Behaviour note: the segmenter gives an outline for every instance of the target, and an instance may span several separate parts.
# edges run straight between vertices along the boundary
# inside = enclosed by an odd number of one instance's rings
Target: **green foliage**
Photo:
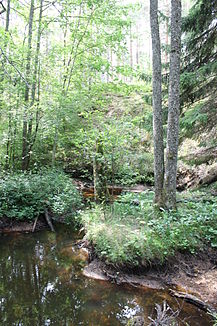
[[[0,109],[1,113],[0,136],[1,145],[0,158],[0,164],[12,170],[20,169],[22,163],[26,156],[22,157],[23,137],[23,129],[26,122],[29,126],[28,131],[30,140],[28,151],[31,159],[30,169],[35,162],[39,166],[49,165],[59,161],[66,161],[73,142],[73,133],[83,127],[81,116],[84,111],[89,112],[100,110],[104,103],[101,97],[102,92],[98,92],[98,88],[105,89],[105,78],[116,79],[120,73],[111,61],[108,51],[120,61],[124,74],[128,76],[131,71],[128,66],[127,62],[121,63],[122,55],[128,56],[125,42],[136,6],[123,5],[113,0],[98,1],[92,0],[63,1],[58,9],[52,4],[53,10],[43,4],[43,10],[41,24],[39,24],[39,4],[35,7],[33,19],[33,31],[31,49],[31,58],[28,77],[26,70],[26,65],[28,50],[28,34],[24,33],[25,29],[29,22],[29,2],[25,5],[19,2],[13,2],[13,9],[17,12],[18,18],[14,20],[10,16],[9,33],[6,33],[3,27],[0,28],[0,42],[1,52],[0,64],[5,68],[1,70],[0,87]],[[26,80],[28,78],[29,90],[29,101],[25,100]],[[48,46],[41,46],[37,55],[37,50],[40,43]],[[127,86],[121,88],[127,93]],[[55,36],[50,38],[50,33]],[[49,38],[49,46],[46,42]]]
[[[81,197],[73,184],[71,179],[64,174],[60,172],[45,170],[40,173],[18,174],[8,175],[1,178],[0,185],[0,217],[7,216],[5,217],[21,220],[28,219],[26,220],[31,220],[44,213],[46,208],[53,216],[68,216],[72,217],[82,205]]]
[[[213,319],[213,326],[217,326],[217,312],[215,311],[210,311],[209,313],[210,315]]]
[[[205,103],[201,102],[193,106],[189,109],[186,111],[185,115],[181,118],[180,125],[181,129],[181,133],[185,135],[186,136],[190,137],[199,129],[201,125],[206,124],[208,118],[206,113],[201,112],[204,104]]]
[[[88,239],[93,242],[95,248],[98,255],[109,263],[117,265],[128,265],[132,266],[141,265],[147,266],[149,264],[162,263],[178,251],[187,251],[193,253],[208,244],[213,247],[217,246],[216,240],[217,230],[216,224],[217,202],[215,197],[204,198],[200,201],[198,196],[203,195],[195,193],[190,195],[182,196],[177,211],[156,211],[153,207],[153,192],[146,192],[137,195],[129,193],[120,197],[111,207],[106,207],[96,206],[89,210],[81,213],[81,219],[85,227]]]
[[[208,130],[209,131],[216,127],[216,82],[217,54],[216,49],[217,41],[217,27],[216,22],[217,2],[213,0],[208,1],[204,0],[196,0],[189,13],[183,20],[183,31],[184,35],[183,42],[183,60],[181,80],[181,96],[182,106],[185,107],[182,114],[184,126],[183,135],[189,137],[189,130],[185,135],[185,131],[190,128],[186,125],[192,122],[193,128],[191,126],[192,133],[190,136],[194,135],[198,137],[200,133]],[[211,135],[210,141],[214,138]]]
[[[188,69],[193,71],[196,68],[204,67],[207,63],[214,62],[216,57],[215,44],[216,46],[216,13],[217,5],[215,0],[205,1],[207,0],[196,0],[190,11],[188,16],[183,19],[183,30],[186,34],[185,33],[186,40],[185,38],[184,48],[187,52],[185,57],[187,61],[188,65]]]
[[[150,115],[151,110],[151,106],[145,106],[141,95],[132,88],[128,96],[122,95],[123,89],[117,95],[115,85],[110,85],[110,94],[105,93],[105,88],[93,91],[93,97],[100,100],[93,111],[86,108],[79,114],[80,118],[80,128],[71,133],[72,144],[65,155],[67,163],[67,168],[72,171],[79,171],[83,177],[93,178],[93,163],[96,158],[96,142],[100,139],[103,155],[97,158],[105,167],[104,172],[108,183],[134,184],[140,182],[153,182],[153,155],[150,151],[151,141],[150,133],[146,129],[150,129],[150,122],[146,121],[146,117]],[[146,128],[148,123],[149,128]]]

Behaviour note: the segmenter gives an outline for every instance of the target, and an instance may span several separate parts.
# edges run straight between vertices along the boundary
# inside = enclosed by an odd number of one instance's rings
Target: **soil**
[[[11,219],[4,217],[0,219],[0,234],[3,233],[23,232],[32,232],[34,223],[34,221],[18,221],[14,219]],[[43,218],[39,218],[36,225],[35,230],[35,231],[39,231],[43,229],[48,227],[47,223],[45,222]]]
[[[175,296],[180,294],[187,302],[190,297],[190,302],[194,304],[201,303],[200,308],[207,310],[212,309],[217,310],[217,250],[209,249],[204,253],[200,253],[195,256],[188,254],[178,253],[176,257],[167,262],[164,266],[147,269],[142,268],[135,273],[135,271],[122,271],[110,266],[96,258],[89,263],[84,269],[83,274],[87,277],[107,281],[111,281],[120,284],[128,284],[137,287],[166,290]]]

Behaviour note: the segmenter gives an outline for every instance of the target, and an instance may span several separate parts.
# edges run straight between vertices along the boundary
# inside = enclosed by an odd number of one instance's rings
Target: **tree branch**
[[[30,86],[25,78],[20,71],[13,63],[8,57],[5,53],[3,49],[0,47],[0,50],[2,54],[4,57],[8,62],[16,71],[24,82],[25,82],[26,86],[30,87]]]
[[[6,11],[6,9],[3,3],[3,0],[1,0],[0,3],[1,7],[2,5],[2,10],[0,11],[0,15]]]

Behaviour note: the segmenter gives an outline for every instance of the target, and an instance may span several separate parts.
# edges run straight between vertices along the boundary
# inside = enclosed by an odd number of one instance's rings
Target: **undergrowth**
[[[90,209],[81,213],[81,219],[86,231],[86,236],[93,244],[98,256],[107,262],[116,266],[127,265],[134,267],[140,265],[146,266],[157,263],[157,264],[165,262],[169,257],[174,256],[177,251],[194,253],[209,244],[213,247],[217,247],[217,200],[215,197],[202,192],[187,193],[178,197],[178,207],[177,211],[158,211],[153,208],[153,192],[150,191],[139,194],[128,193],[122,196],[111,206],[103,207],[105,206],[96,205]]]
[[[80,194],[72,183],[72,180],[62,172],[51,170],[44,170],[38,173],[20,173],[5,175],[0,180],[0,218],[5,217],[18,220],[31,220],[44,213],[46,208],[53,216],[65,216],[68,218],[73,217],[77,209],[81,208],[82,202]]]

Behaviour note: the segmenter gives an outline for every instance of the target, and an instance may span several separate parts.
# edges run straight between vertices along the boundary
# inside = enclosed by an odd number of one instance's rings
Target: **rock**
[[[109,277],[104,274],[100,261],[94,260],[89,264],[89,265],[85,267],[83,271],[83,275],[90,278],[103,281],[109,281]]]

